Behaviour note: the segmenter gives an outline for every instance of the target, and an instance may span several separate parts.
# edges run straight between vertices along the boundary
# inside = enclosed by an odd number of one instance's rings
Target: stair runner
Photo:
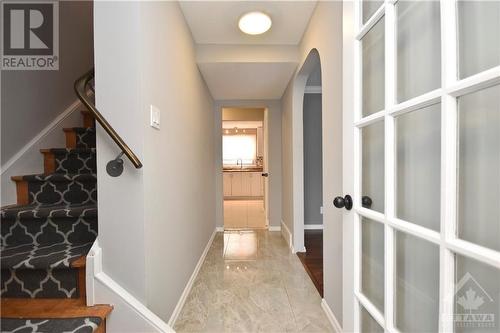
[[[77,318],[67,318],[63,319],[59,318],[41,319],[28,319],[6,318],[2,318],[2,324],[1,332],[4,333],[16,332],[31,333],[39,332],[56,333],[88,333],[95,332],[98,328],[102,320],[98,317],[81,317]]]
[[[80,299],[85,303],[85,257],[97,236],[97,217],[96,134],[93,120],[89,112],[82,112],[86,127],[64,129],[66,140],[66,148],[50,149],[42,149],[44,164],[44,174],[11,177],[17,186],[17,204],[1,208],[0,212],[1,220],[1,296],[3,300],[14,299]],[[101,318],[82,317],[78,318],[19,319],[13,318],[2,318],[2,333],[25,327],[21,332],[74,332],[94,332],[101,322]]]

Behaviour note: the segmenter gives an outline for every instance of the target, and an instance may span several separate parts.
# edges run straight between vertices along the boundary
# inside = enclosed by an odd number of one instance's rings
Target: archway
[[[323,160],[322,137],[322,102],[321,63],[319,53],[316,49],[312,49],[308,55],[304,63],[294,79],[292,124],[293,128],[293,189],[294,217],[294,248],[319,293],[323,296],[323,185]]]
[[[305,219],[304,204],[304,146],[303,123],[304,119],[303,115],[304,111],[304,96],[308,80],[312,73],[319,68],[321,73],[321,63],[319,53],[317,49],[312,49],[309,53],[301,68],[298,72],[294,80],[293,89],[293,107],[292,122],[293,144],[293,221],[294,219],[293,238],[294,250],[297,252],[306,252],[304,240]]]

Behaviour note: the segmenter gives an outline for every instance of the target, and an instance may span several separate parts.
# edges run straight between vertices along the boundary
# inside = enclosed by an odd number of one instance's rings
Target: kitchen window
[[[223,165],[231,165],[246,164],[250,165],[255,164],[257,157],[256,155],[257,151],[257,138],[256,134],[223,134]]]

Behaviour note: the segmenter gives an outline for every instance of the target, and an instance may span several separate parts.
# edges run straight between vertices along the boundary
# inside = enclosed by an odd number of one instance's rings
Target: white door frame
[[[216,159],[215,164],[216,174],[220,174],[221,176],[215,178],[220,180],[218,186],[216,186],[218,194],[215,199],[217,207],[220,207],[221,211],[221,225],[218,230],[224,230],[224,204],[223,181],[223,152],[222,148],[223,132],[222,126],[223,118],[222,113],[224,108],[239,108],[243,109],[248,108],[262,108],[264,113],[263,127],[264,135],[264,158],[263,173],[268,173],[268,177],[264,177],[264,196],[265,222],[266,228],[270,228],[269,215],[269,194],[269,178],[271,175],[269,172],[269,165],[271,156],[269,154],[269,107],[266,103],[256,102],[243,102],[221,101],[216,103],[215,108],[216,115],[215,119],[216,135],[216,140],[218,147],[217,151],[219,156]]]
[[[441,31],[442,83],[440,88],[399,104],[395,103],[396,19],[396,0],[387,0],[364,25],[361,20],[361,0],[353,2],[344,2],[344,93],[344,189],[346,193],[353,193],[354,203],[353,213],[344,213],[344,331],[359,331],[359,316],[360,306],[364,307],[386,332],[397,332],[394,323],[394,233],[398,230],[435,244],[440,247],[439,312],[439,332],[453,332],[454,274],[455,268],[454,253],[459,254],[500,269],[500,252],[458,238],[456,232],[457,178],[457,97],[500,83],[500,65],[464,79],[458,79],[457,71],[456,0],[441,1]],[[441,103],[441,233],[395,218],[395,117],[436,103]],[[361,114],[361,38],[383,17],[385,17],[385,109],[363,118]],[[385,214],[361,207],[361,128],[381,120],[385,121]],[[360,239],[360,220],[362,216],[380,223],[385,227],[385,307],[383,314],[362,294],[360,286],[360,264],[361,260]],[[353,147],[354,157],[349,151]]]
[[[343,133],[342,137],[343,143],[342,165],[343,181],[343,194],[350,194],[354,193],[354,175],[353,171],[354,165],[353,143],[354,133],[354,47],[355,43],[354,34],[354,6],[353,1],[343,1],[343,60],[342,97],[342,129]],[[349,211],[343,210],[342,233],[342,252],[343,272],[342,276],[343,282],[343,316],[342,320],[343,332],[354,332],[355,311],[354,286],[354,263],[353,261],[355,249],[354,238],[353,212]]]

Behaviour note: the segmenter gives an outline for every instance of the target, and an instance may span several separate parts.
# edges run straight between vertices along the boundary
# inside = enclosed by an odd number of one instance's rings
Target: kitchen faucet
[[[240,157],[240,159],[237,159],[237,166],[240,165],[241,170],[243,167],[243,161]]]

